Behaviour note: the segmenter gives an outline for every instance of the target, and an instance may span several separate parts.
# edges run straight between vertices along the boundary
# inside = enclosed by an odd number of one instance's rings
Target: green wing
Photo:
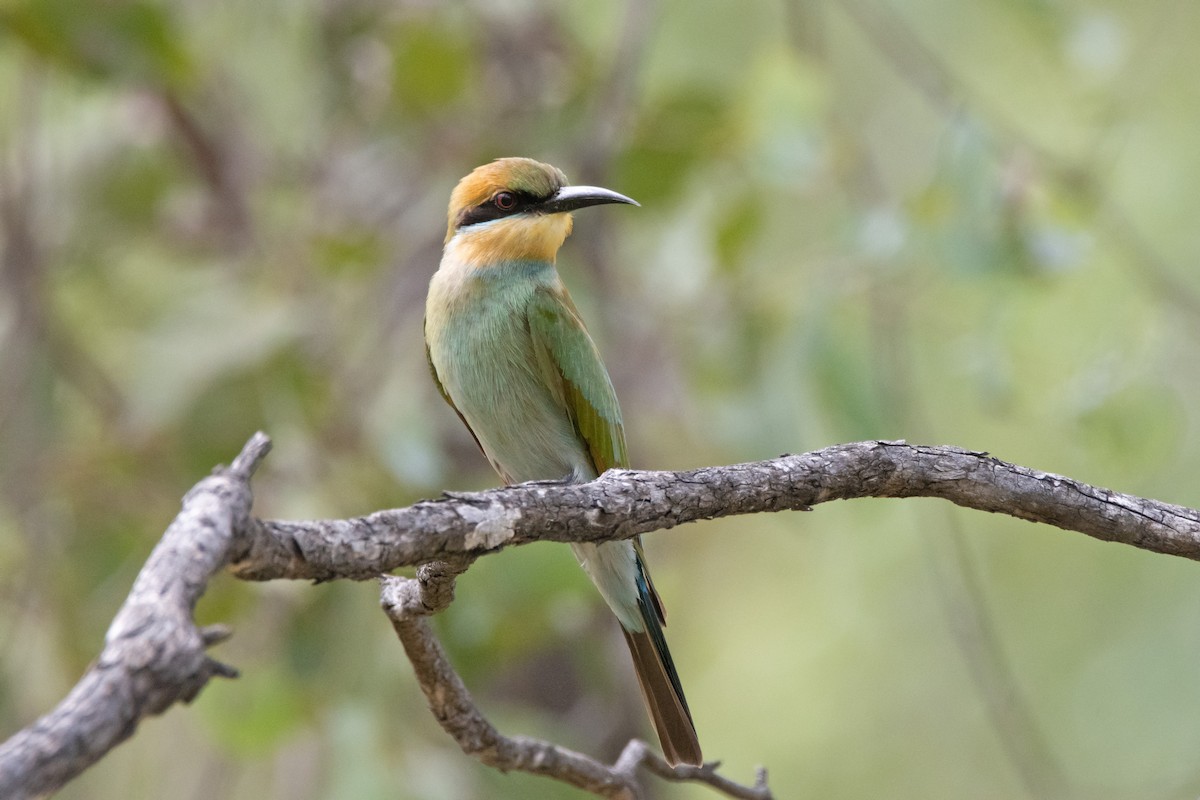
[[[597,350],[565,288],[560,285],[538,289],[530,303],[527,320],[539,367],[547,384],[554,388],[577,433],[586,445],[597,475],[611,468],[627,468],[629,464],[620,409],[611,381]],[[646,568],[640,535],[632,539],[640,572],[645,581],[646,596],[659,624],[665,624],[665,610]],[[641,613],[648,614],[650,610],[643,608]]]
[[[537,289],[528,307],[527,322],[539,371],[543,380],[566,411],[580,440],[585,443],[597,475],[612,467],[627,467],[628,462],[620,411],[611,382],[596,349],[564,287],[559,284]],[[636,592],[636,609],[613,607],[624,628],[627,614],[635,613],[642,618],[642,625],[625,629],[642,692],[669,760],[699,765],[703,758],[682,688],[662,630],[665,620],[664,608],[647,571],[640,537],[634,537],[631,543],[635,557],[633,575],[612,564],[598,570],[589,569],[592,579],[600,586],[631,588]],[[628,546],[623,542],[609,542],[598,547],[621,548]]]
[[[629,466],[620,409],[610,379],[597,350],[565,288],[560,285],[538,288],[528,305],[527,320],[538,366],[547,385],[552,387],[567,413],[578,435],[587,448],[597,475],[610,468],[623,468]]]

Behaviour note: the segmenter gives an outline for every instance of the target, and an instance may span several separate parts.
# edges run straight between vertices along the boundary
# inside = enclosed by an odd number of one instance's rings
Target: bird
[[[593,480],[608,469],[629,467],[621,413],[613,385],[596,346],[556,269],[556,255],[573,228],[572,211],[602,204],[640,205],[635,200],[605,188],[569,184],[562,170],[534,159],[510,157],[484,164],[463,177],[451,193],[442,259],[430,282],[425,309],[424,333],[429,366],[440,394],[457,413],[496,472],[507,485],[531,481],[578,483]],[[666,613],[649,575],[639,536],[631,540],[572,544],[573,552],[619,622],[630,651],[641,692],[665,756],[671,764],[703,765],[696,729],[663,632]]]

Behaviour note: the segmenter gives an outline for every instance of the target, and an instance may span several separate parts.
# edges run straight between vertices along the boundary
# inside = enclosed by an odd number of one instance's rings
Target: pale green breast
[[[481,269],[445,263],[432,279],[426,309],[426,337],[431,362],[444,390],[475,435],[489,460],[507,482],[547,479],[587,480],[596,477],[589,457],[561,401],[561,389],[547,382],[537,360],[528,325],[528,307],[538,290],[559,282],[552,264],[541,262],[513,262]]]
[[[431,282],[426,309],[426,345],[437,383],[475,436],[488,459],[507,483],[535,480],[592,480],[600,469],[626,465],[625,443],[619,408],[609,376],[550,262],[513,262],[481,268],[465,265],[448,253]],[[639,602],[637,548],[631,540],[601,544],[579,543],[571,547],[624,627],[632,632],[645,629]]]

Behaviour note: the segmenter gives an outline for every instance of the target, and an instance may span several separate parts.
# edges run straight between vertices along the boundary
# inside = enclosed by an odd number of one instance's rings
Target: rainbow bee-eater
[[[503,158],[477,168],[458,183],[451,196],[443,258],[429,285],[425,321],[426,351],[438,389],[476,439],[484,455],[506,484],[536,480],[578,483],[593,480],[607,469],[628,467],[622,417],[609,375],[556,269],[556,254],[572,229],[572,211],[594,205],[617,203],[638,205],[634,200],[604,188],[569,185],[558,168],[526,158]],[[663,633],[664,609],[648,574],[641,544],[638,538],[614,542],[572,544],[574,553],[619,621],[631,653],[641,690],[668,761],[700,766],[701,751],[688,706]]]

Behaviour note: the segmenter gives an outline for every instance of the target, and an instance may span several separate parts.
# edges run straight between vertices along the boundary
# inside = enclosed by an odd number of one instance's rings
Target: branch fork
[[[450,605],[456,580],[478,556],[534,541],[597,542],[617,540],[702,519],[781,510],[805,510],[825,501],[863,497],[938,497],[967,508],[1009,515],[1164,554],[1200,560],[1200,511],[1091,486],[1069,478],[1014,465],[976,451],[884,441],[859,442],[757,462],[679,472],[610,471],[592,483],[575,485],[527,484],[484,492],[459,494],[349,520],[283,521],[251,518],[250,478],[271,447],[262,433],[253,436],[232,464],[199,482],[183,499],[182,508],[149,557],[112,624],[99,657],[59,706],[0,745],[0,797],[25,800],[53,793],[134,733],[142,719],[194,698],[212,677],[236,677],[236,670],[208,656],[207,649],[230,636],[224,626],[197,627],[192,612],[213,576],[224,569],[245,580],[300,579],[381,579],[381,602],[417,675],[434,715],[465,751],[489,766],[551,777],[604,797],[637,799],[642,795],[638,768],[667,780],[701,782],[730,797],[766,800],[772,796],[761,769],[753,786],[741,786],[718,775],[716,765],[670,767],[643,742],[632,741],[612,766],[545,741],[500,734],[479,711],[425,619]],[[414,580],[385,574],[406,565],[419,567]]]

